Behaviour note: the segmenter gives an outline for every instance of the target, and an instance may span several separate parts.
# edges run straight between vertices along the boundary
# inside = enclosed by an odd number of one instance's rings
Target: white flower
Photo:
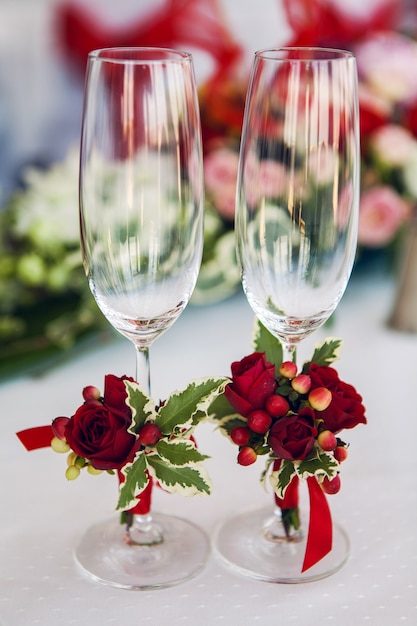
[[[27,190],[19,195],[16,207],[16,233],[21,236],[28,235],[36,246],[43,249],[61,244],[76,245],[79,240],[78,199],[78,183],[79,151],[78,147],[70,149],[65,160],[52,166],[49,170],[43,171],[31,168],[26,171],[24,181],[27,186]]]

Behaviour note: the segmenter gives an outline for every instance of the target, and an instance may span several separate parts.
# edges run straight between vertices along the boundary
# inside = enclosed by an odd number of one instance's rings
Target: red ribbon
[[[47,426],[42,426],[26,429],[16,433],[17,436],[26,449],[30,451],[41,448],[49,447],[54,436],[51,425],[45,425]]]
[[[302,572],[308,570],[326,556],[332,550],[332,541],[333,533],[331,513],[327,501],[325,494],[314,476],[307,477],[307,483],[309,495],[309,523],[306,549],[302,568]],[[298,502],[299,480],[298,476],[294,476],[287,488],[283,499],[279,498],[275,493],[275,503],[282,509],[294,508],[298,506]],[[273,470],[278,471],[281,464],[281,460],[274,461]]]
[[[314,476],[307,477],[307,481],[310,503],[309,522],[309,526],[306,549],[302,568],[302,572],[306,571],[326,556],[332,550],[332,538],[333,534],[331,513],[324,492]]]

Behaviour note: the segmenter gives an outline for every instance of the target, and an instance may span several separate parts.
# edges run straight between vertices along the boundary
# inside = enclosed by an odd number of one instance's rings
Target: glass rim
[[[286,61],[294,61],[296,60],[308,62],[312,62],[335,61],[349,59],[355,59],[355,55],[350,50],[319,46],[280,46],[276,47],[258,49],[255,53],[256,58],[265,60]],[[300,56],[292,56],[291,53],[296,54]],[[284,56],[286,54],[289,56]]]
[[[107,47],[91,50],[88,54],[88,61],[101,61],[118,64],[129,64],[138,65],[144,64],[177,63],[188,62],[192,60],[192,54],[186,51],[169,47],[149,46],[116,46],[114,47]]]

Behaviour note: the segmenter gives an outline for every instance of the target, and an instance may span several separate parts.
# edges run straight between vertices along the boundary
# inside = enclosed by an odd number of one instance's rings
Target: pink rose
[[[355,50],[357,60],[359,76],[366,81],[371,88],[377,93],[392,103],[409,102],[417,97],[417,43],[409,38],[393,31],[389,32],[372,33],[369,38],[359,45]]]
[[[237,152],[227,148],[221,148],[211,152],[205,157],[204,166],[204,175],[206,190],[212,195],[215,206],[219,213],[227,219],[232,220],[234,216],[235,206],[235,198],[238,164],[239,157]]]
[[[374,131],[370,138],[370,147],[380,161],[391,167],[402,167],[408,163],[413,153],[416,149],[417,143],[409,130],[397,124],[387,124]]]
[[[361,245],[372,247],[381,247],[385,245],[394,238],[398,231],[410,214],[410,208],[408,203],[398,194],[391,188],[387,186],[379,186],[366,191],[362,195],[360,205],[358,241]]]

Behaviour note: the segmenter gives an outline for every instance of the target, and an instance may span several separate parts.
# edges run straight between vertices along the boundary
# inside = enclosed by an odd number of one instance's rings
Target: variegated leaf
[[[149,481],[149,477],[147,473],[147,466],[144,452],[140,452],[133,463],[125,466],[122,471],[123,475],[125,476],[125,480],[120,487],[119,498],[117,506],[117,510],[127,510],[137,503],[137,497],[146,487]]]
[[[211,493],[211,481],[206,470],[202,464],[189,465],[180,467],[175,467],[165,462],[162,458],[157,455],[148,455],[147,460],[149,469],[152,475],[159,483],[162,488],[169,492],[178,494],[183,496],[208,495]]]
[[[172,465],[178,467],[192,464],[202,462],[210,457],[201,453],[197,448],[193,441],[181,439],[170,439],[172,440],[161,439],[156,446],[156,450],[160,457]]]
[[[192,428],[202,419],[207,416],[210,405],[217,394],[222,393],[229,379],[223,377],[219,378],[208,377],[192,381],[185,390],[172,393],[158,412],[155,422],[164,434],[168,435],[183,430],[188,430]]]
[[[128,396],[126,402],[132,411],[132,423],[128,431],[136,435],[147,419],[148,420],[153,419],[156,415],[155,406],[153,399],[143,392],[138,383],[130,381],[125,381],[125,385]]]
[[[283,498],[286,490],[292,479],[297,473],[296,464],[297,462],[287,460],[283,460],[278,470],[272,471],[270,477],[270,481],[274,491],[279,498]]]

